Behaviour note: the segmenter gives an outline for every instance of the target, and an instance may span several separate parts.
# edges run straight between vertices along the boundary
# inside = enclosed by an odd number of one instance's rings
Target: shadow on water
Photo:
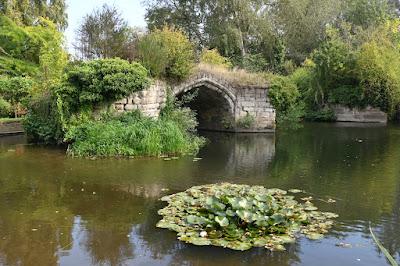
[[[274,134],[233,134],[201,132],[210,142],[198,155],[202,160],[194,163],[191,156],[171,161],[143,158],[133,159],[104,159],[98,160],[67,158],[63,149],[26,145],[25,139],[20,136],[0,138],[0,265],[222,265],[358,265],[386,265],[385,259],[374,245],[369,235],[368,226],[370,221],[379,239],[399,261],[400,243],[400,128],[392,126],[384,127],[367,127],[331,124],[306,124],[302,129]],[[186,189],[190,186],[217,182],[231,182],[261,185],[285,189],[298,188],[306,190],[315,200],[315,204],[323,210],[340,214],[337,224],[324,240],[312,241],[301,238],[294,244],[287,247],[289,251],[272,253],[263,249],[255,249],[245,252],[236,252],[219,248],[191,246],[177,241],[174,233],[154,228],[158,219],[157,210],[164,205],[158,200],[161,196]],[[351,248],[339,247],[338,242],[351,244]],[[334,204],[325,203],[329,198],[337,200]]]

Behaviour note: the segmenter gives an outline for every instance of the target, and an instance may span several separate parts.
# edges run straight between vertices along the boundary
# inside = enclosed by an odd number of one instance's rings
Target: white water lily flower
[[[207,237],[207,235],[208,235],[206,231],[201,231],[200,233],[200,237]]]

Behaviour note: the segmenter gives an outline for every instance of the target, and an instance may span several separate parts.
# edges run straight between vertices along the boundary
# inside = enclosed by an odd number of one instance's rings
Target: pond
[[[210,141],[198,156],[203,160],[195,161],[190,157],[167,161],[160,159],[83,159],[66,157],[64,150],[26,144],[24,136],[0,137],[0,265],[241,265],[389,265],[384,256],[375,245],[369,232],[369,223],[385,247],[400,261],[400,126],[391,126],[340,124],[308,124],[296,131],[249,135],[243,134],[203,133]],[[217,182],[228,182],[288,189],[294,188],[303,189],[314,198],[314,204],[324,211],[334,212],[340,215],[332,229],[323,240],[313,241],[301,237],[295,244],[287,245],[287,252],[271,252],[263,248],[256,248],[243,252],[214,247],[199,247],[189,245],[176,240],[176,233],[154,227],[160,218],[156,211],[166,205],[158,200],[162,196],[184,190],[192,186]]]

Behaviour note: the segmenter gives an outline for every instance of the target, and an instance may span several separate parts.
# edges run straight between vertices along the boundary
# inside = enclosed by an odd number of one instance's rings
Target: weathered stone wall
[[[151,117],[158,117],[160,111],[166,100],[166,89],[167,87],[165,83],[161,81],[155,81],[148,89],[134,93],[130,96],[117,102],[114,104],[115,108],[118,112],[130,111],[139,109],[144,115]]]
[[[268,91],[266,88],[252,87],[242,88],[236,89],[236,95],[237,101],[236,105],[235,114],[236,121],[244,117],[248,114],[255,118],[255,123],[254,128],[260,130],[271,130],[275,129],[275,119],[276,114],[274,109],[269,101],[268,95]]]
[[[199,76],[195,76],[188,80],[173,87],[172,90],[175,96],[183,94],[195,88],[204,89],[208,89],[218,93],[219,97],[225,100],[232,117],[234,124],[230,131],[256,132],[275,131],[275,110],[268,99],[268,87],[248,86],[234,87],[227,82],[219,80],[205,74],[200,74]],[[160,81],[156,81],[146,90],[134,93],[130,96],[115,103],[115,109],[119,112],[130,111],[138,109],[142,111],[145,115],[152,117],[158,117],[160,111],[166,101],[166,96],[167,84]],[[236,127],[237,122],[248,115],[254,118],[254,123],[250,128],[242,129]],[[223,127],[221,130],[225,130]]]
[[[0,136],[2,135],[6,135],[19,134],[24,133],[24,130],[21,122],[9,122],[1,123],[0,121]]]
[[[347,122],[370,123],[387,123],[388,118],[386,113],[382,112],[379,108],[366,107],[365,109],[353,108],[353,109],[340,105],[336,105],[332,107],[332,108],[336,116],[338,122]]]

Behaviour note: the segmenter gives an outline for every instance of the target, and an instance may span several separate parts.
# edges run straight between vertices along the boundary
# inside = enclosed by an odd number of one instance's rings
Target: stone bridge
[[[268,96],[268,86],[238,86],[207,73],[200,73],[183,82],[170,86],[161,81],[155,81],[148,89],[134,93],[130,96],[115,103],[115,109],[120,112],[129,111],[139,109],[143,113],[151,117],[156,117],[159,115],[161,108],[165,105],[168,87],[176,99],[183,99],[185,95],[194,97],[190,102],[183,101],[185,106],[190,108],[196,112],[199,124],[198,129],[238,132],[273,132],[275,129],[275,111],[270,102]]]

